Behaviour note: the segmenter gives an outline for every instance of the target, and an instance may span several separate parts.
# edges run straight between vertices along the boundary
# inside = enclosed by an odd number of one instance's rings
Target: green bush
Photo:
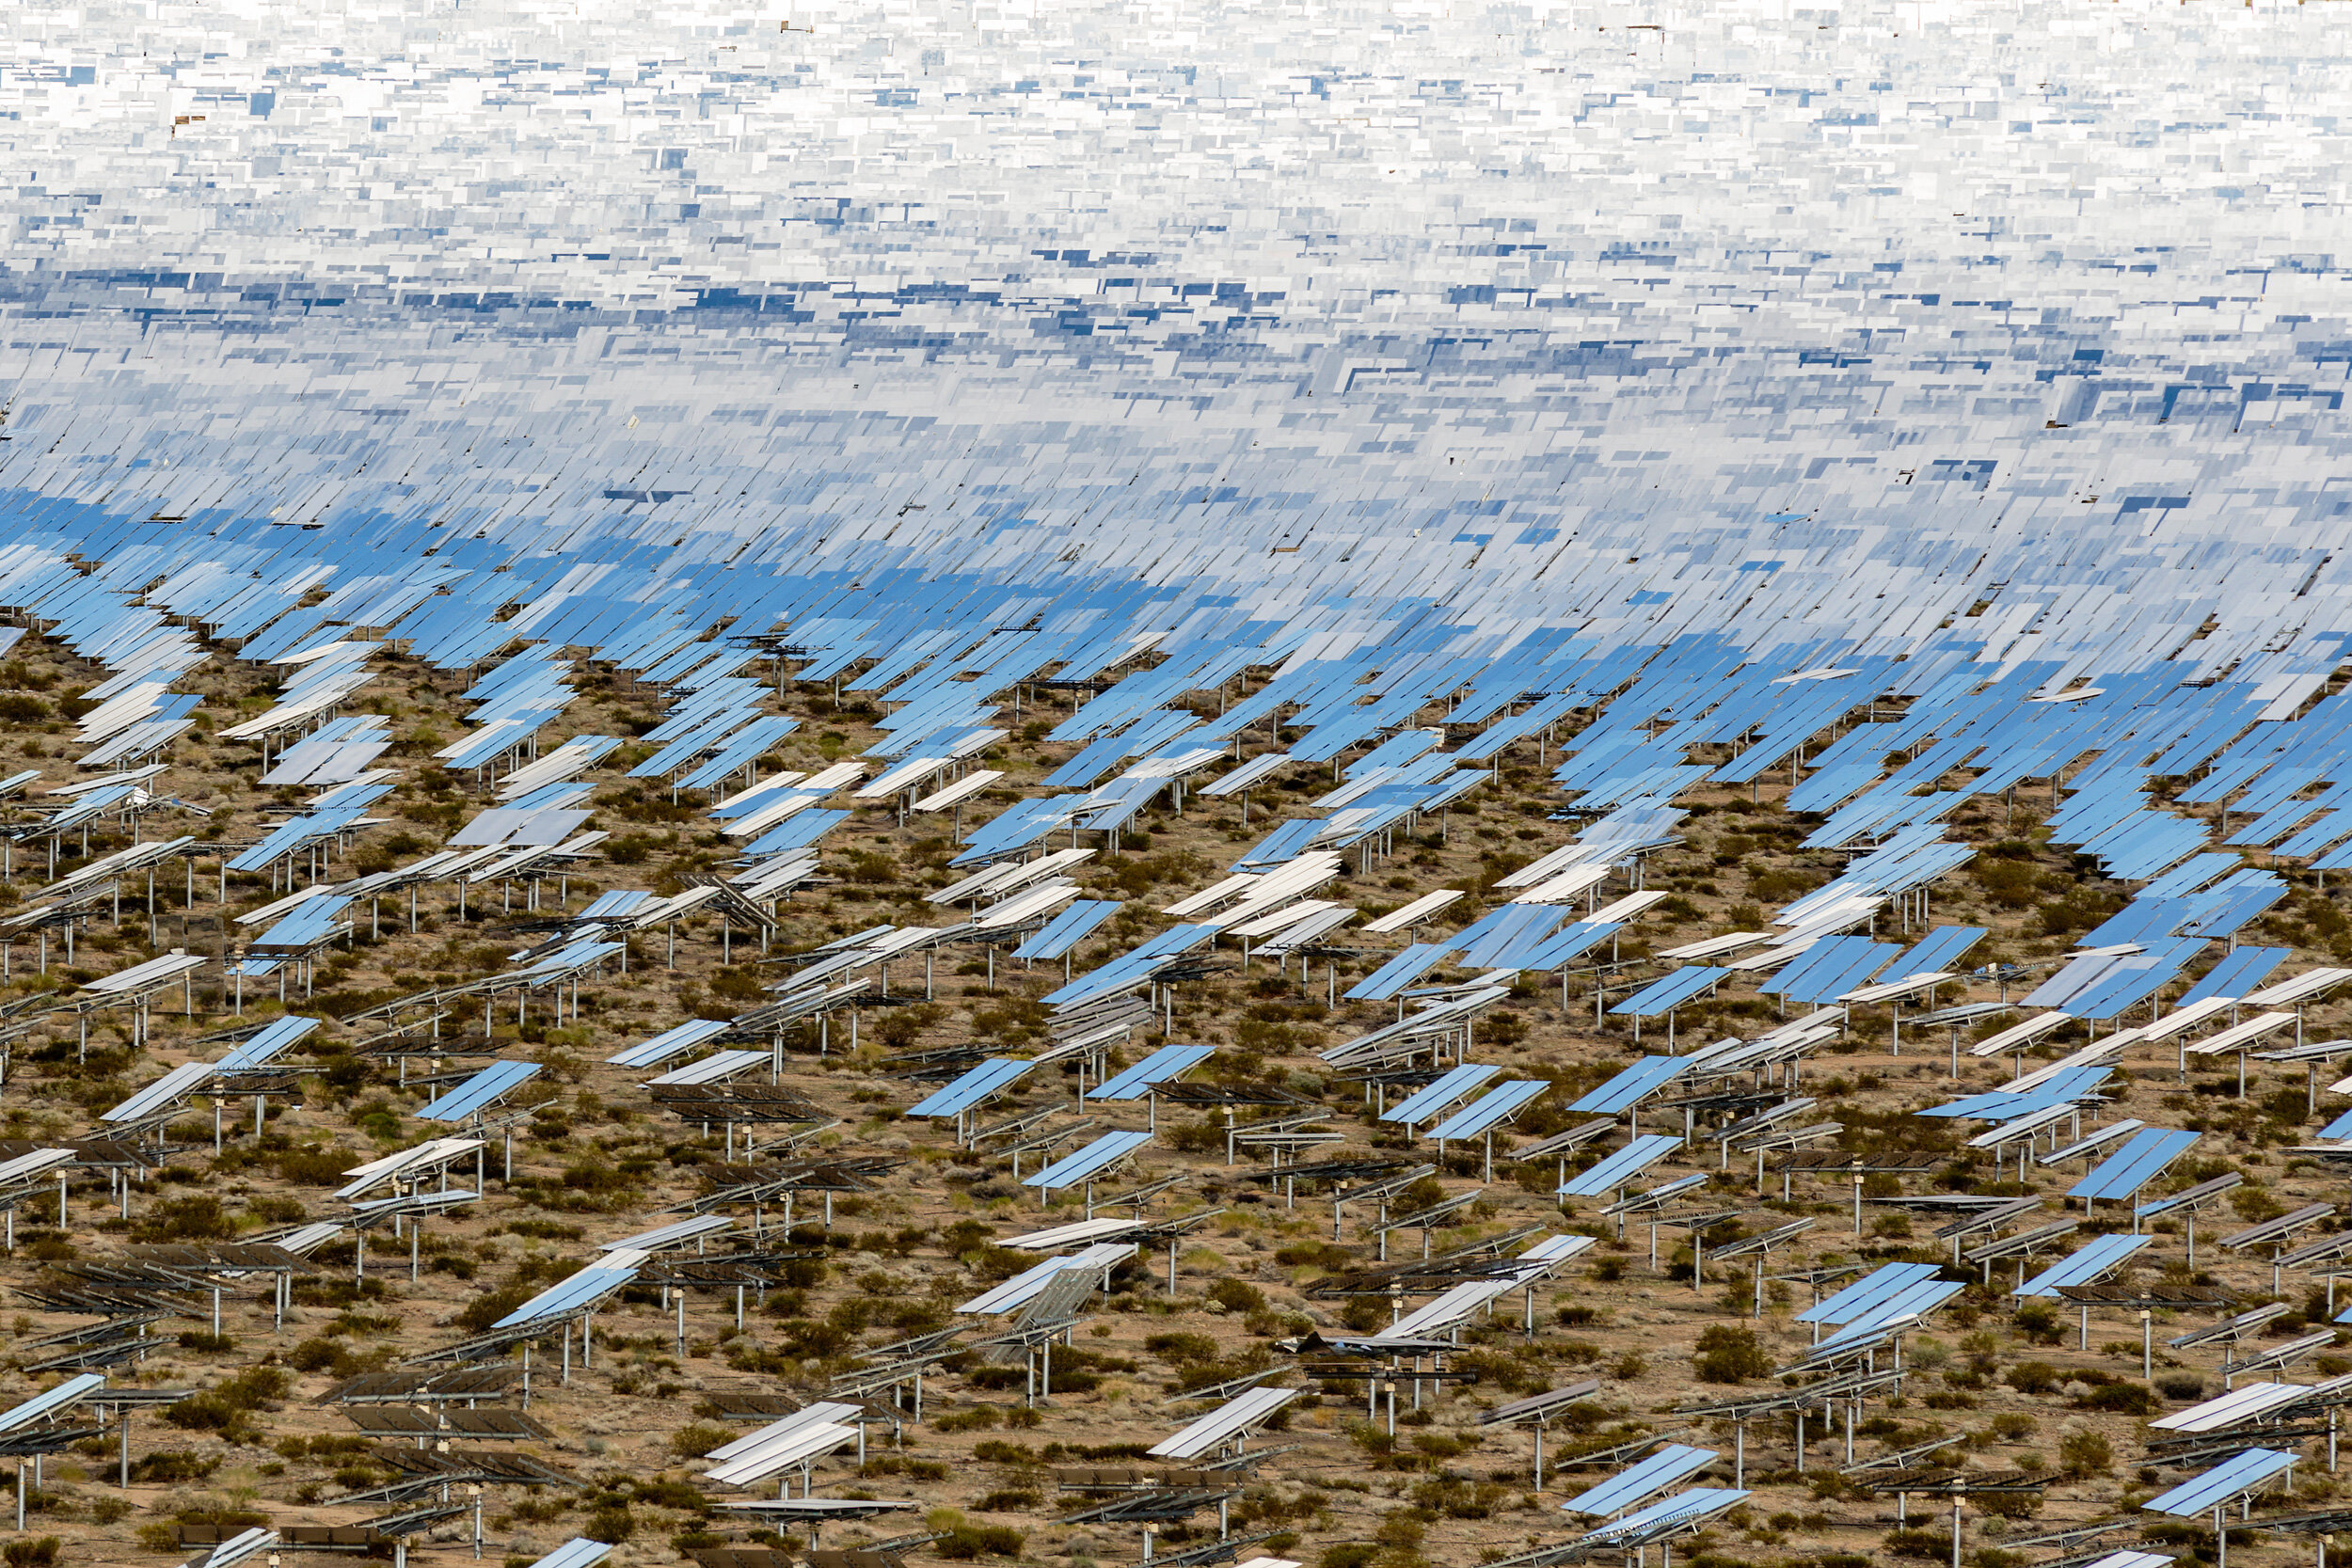
[[[2160,1402],[2154,1393],[2146,1386],[2127,1382],[2117,1382],[2095,1388],[2076,1402],[2077,1408],[2140,1417],[2153,1416],[2157,1411]]]
[[[2054,1307],[2044,1302],[2032,1302],[2020,1308],[2015,1319],[2016,1328],[2032,1341],[2042,1344],[2057,1344],[2064,1338],[2066,1327]]]
[[[972,1560],[985,1556],[1020,1557],[1025,1539],[1024,1532],[1010,1527],[994,1527],[957,1524],[952,1527],[944,1538],[931,1544],[930,1550],[935,1555],[954,1560]]]
[[[360,1358],[346,1347],[333,1338],[314,1338],[297,1343],[287,1355],[287,1362],[299,1371],[311,1372],[326,1371],[340,1377],[348,1375],[357,1369]]]
[[[696,1459],[731,1441],[738,1434],[730,1429],[711,1422],[696,1422],[681,1428],[673,1433],[668,1446],[675,1457],[687,1460]]]
[[[285,1371],[276,1367],[257,1365],[220,1386],[217,1392],[240,1410],[250,1410],[282,1398],[290,1387],[291,1380]]]
[[[2042,1395],[2052,1391],[2061,1384],[2062,1377],[2058,1369],[2048,1363],[2040,1361],[2024,1361],[2012,1365],[2008,1370],[2007,1379],[2012,1388],[2026,1395]]]
[[[1717,1384],[1738,1384],[1772,1375],[1772,1364],[1752,1328],[1720,1323],[1706,1328],[1699,1336],[1694,1359],[1701,1381]]]
[[[222,1462],[218,1456],[201,1459],[188,1450],[165,1450],[141,1456],[134,1461],[130,1471],[135,1482],[169,1484],[200,1481],[210,1477]]]
[[[1932,1560],[1947,1560],[1951,1554],[1951,1537],[1948,1533],[1915,1529],[1897,1529],[1883,1538],[1883,1546],[1890,1556],[1923,1559]]]
[[[931,1423],[935,1431],[949,1434],[992,1429],[999,1424],[1000,1415],[995,1406],[981,1404],[963,1411],[941,1416]]]
[[[294,1149],[280,1154],[275,1163],[280,1179],[292,1184],[310,1186],[341,1186],[346,1180],[345,1169],[358,1163],[358,1157],[338,1146],[323,1149]]]
[[[236,1235],[236,1227],[217,1197],[201,1194],[158,1201],[131,1226],[132,1238],[144,1243],[228,1239]]]
[[[457,1315],[455,1325],[470,1335],[485,1332],[501,1319],[520,1306],[535,1292],[528,1283],[516,1283],[478,1295]]]
[[[224,1431],[235,1423],[242,1412],[218,1394],[207,1391],[190,1395],[167,1407],[163,1413],[166,1422],[183,1430],[198,1431]]]
[[[1208,1299],[1234,1312],[1250,1312],[1263,1309],[1267,1303],[1263,1292],[1256,1287],[1241,1280],[1229,1277],[1216,1282],[1208,1292]]]
[[[637,1528],[636,1521],[626,1503],[607,1503],[591,1513],[582,1531],[587,1538],[612,1544],[619,1544],[631,1539]]]
[[[1179,1364],[1215,1360],[1219,1353],[1216,1341],[1207,1335],[1189,1332],[1167,1332],[1149,1336],[1145,1341],[1145,1349],[1152,1354]]]
[[[2106,1473],[2112,1465],[2113,1455],[2112,1446],[2106,1437],[2094,1432],[2084,1431],[2071,1433],[2062,1438],[2058,1446],[2060,1467],[2068,1478],[2077,1480]]]

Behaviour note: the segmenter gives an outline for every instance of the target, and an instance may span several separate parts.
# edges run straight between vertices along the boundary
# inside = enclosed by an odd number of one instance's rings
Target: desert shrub
[[[2019,1331],[2036,1343],[2056,1344],[2063,1338],[2066,1327],[2055,1308],[2045,1302],[2032,1302],[2021,1308],[2016,1315],[2015,1322]]]
[[[157,1201],[131,1227],[133,1239],[146,1243],[160,1243],[226,1239],[235,1236],[236,1227],[217,1197],[200,1194]]]
[[[2062,1438],[2058,1446],[2058,1457],[2061,1469],[2068,1478],[2077,1480],[2106,1473],[2113,1462],[2112,1446],[2106,1437],[2094,1432],[2084,1431],[2071,1433]]]
[[[681,1459],[694,1459],[728,1443],[739,1434],[728,1428],[710,1422],[695,1422],[681,1428],[671,1435],[669,1446],[672,1453]]]
[[[134,1482],[168,1484],[200,1481],[210,1477],[222,1462],[218,1456],[200,1458],[188,1450],[165,1450],[143,1455],[133,1461],[131,1471]]]
[[[636,1520],[626,1503],[609,1502],[598,1507],[589,1516],[583,1533],[587,1538],[612,1544],[628,1542],[636,1533]]]
[[[1024,1532],[1009,1527],[994,1527],[956,1524],[949,1528],[945,1537],[931,1544],[930,1549],[935,1555],[954,1560],[971,1560],[987,1556],[1020,1557],[1025,1539]]]
[[[1694,1359],[1701,1381],[1718,1384],[1739,1384],[1772,1375],[1772,1364],[1752,1328],[1720,1323],[1706,1328],[1699,1336]]]
[[[1915,1529],[1898,1529],[1887,1534],[1883,1541],[1883,1549],[1890,1556],[1937,1560],[1948,1559],[1951,1553],[1951,1538],[1948,1533]]]
[[[343,1172],[359,1162],[358,1157],[340,1146],[323,1149],[293,1149],[280,1154],[276,1163],[280,1179],[292,1184],[312,1186],[341,1186],[347,1179]]]
[[[457,1315],[456,1325],[469,1334],[484,1332],[535,1293],[532,1286],[526,1283],[516,1283],[478,1295]]]
[[[1216,1282],[1208,1292],[1208,1299],[1236,1312],[1249,1312],[1263,1309],[1267,1300],[1260,1289],[1244,1281],[1229,1277]]]
[[[360,1358],[347,1347],[331,1338],[313,1338],[297,1343],[287,1355],[288,1364],[299,1371],[311,1372],[325,1371],[340,1377],[349,1375],[358,1368]]]
[[[1145,1349],[1152,1354],[1179,1364],[1215,1360],[1219,1353],[1216,1341],[1207,1335],[1188,1332],[1168,1332],[1149,1336],[1145,1341]]]
[[[2044,1395],[2060,1386],[2063,1378],[2057,1369],[2048,1363],[2036,1360],[2014,1363],[2008,1370],[2007,1379],[2012,1388],[2026,1395]]]
[[[2153,1391],[2142,1386],[2126,1382],[2117,1382],[2095,1388],[2076,1402],[2078,1408],[2090,1410],[2142,1417],[2155,1415],[2160,1403]]]
[[[962,1411],[942,1416],[932,1422],[934,1430],[942,1433],[952,1433],[993,1429],[999,1424],[1000,1415],[996,1408],[982,1403]]]

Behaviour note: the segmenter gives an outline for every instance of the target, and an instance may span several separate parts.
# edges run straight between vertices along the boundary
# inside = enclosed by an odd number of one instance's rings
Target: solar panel
[[[466,1155],[485,1147],[482,1139],[439,1138],[347,1169],[342,1174],[355,1179],[331,1196],[340,1199],[350,1200],[383,1183],[442,1169]]]
[[[1650,1504],[1585,1535],[1579,1544],[1613,1546],[1661,1539],[1731,1510],[1754,1495],[1749,1490],[1697,1488]]]
[[[1105,1242],[1090,1244],[1073,1255],[1051,1257],[952,1308],[956,1313],[984,1316],[999,1316],[1018,1310],[1064,1272],[1098,1275],[1134,1256],[1137,1248],[1131,1243]]]
[[[414,1113],[421,1119],[454,1122],[478,1114],[540,1072],[543,1064],[498,1060]]]
[[[2022,1297],[2055,1297],[2063,1288],[2091,1284],[2129,1260],[2154,1238],[2142,1235],[2113,1235],[2102,1237],[2020,1284],[2014,1293]]]
[[[1988,928],[1968,927],[1947,927],[1934,929],[1925,939],[1886,966],[1890,976],[1900,976],[1952,969],[1958,960],[1989,934]]]
[[[1028,888],[1000,902],[974,911],[970,928],[975,931],[999,931],[1011,929],[1031,920],[1048,916],[1075,896],[1077,891],[1074,883],[1057,880],[1042,886]]]
[[[2298,1458],[2297,1454],[2255,1447],[2141,1503],[2143,1509],[2177,1517],[2191,1517],[2220,1508],[2291,1469]]]
[[[759,1483],[859,1440],[859,1427],[826,1421],[802,1425],[771,1438],[705,1473],[705,1479],[724,1486],[746,1486]]]
[[[1216,1053],[1213,1047],[1172,1044],[1156,1049],[1146,1057],[1087,1091],[1085,1099],[1124,1102],[1145,1098],[1154,1086],[1179,1076]]]
[[[2190,1433],[2222,1430],[2260,1419],[2265,1413],[2300,1401],[2312,1391],[2307,1386],[2257,1381],[2239,1386],[2179,1411],[2147,1421],[2152,1430]]]
[[[911,1117],[950,1117],[959,1115],[1016,1081],[1035,1064],[1029,1061],[1009,1058],[992,1058],[972,1068],[902,1113]]]
[[[2064,1070],[2039,1083],[2027,1091],[1995,1091],[1915,1111],[1914,1115],[1936,1117],[1961,1117],[1992,1120],[2006,1120],[2054,1105],[2072,1103],[2095,1094],[2113,1069],[2110,1065],[2088,1065]]]
[[[1900,949],[1895,944],[1875,942],[1866,938],[1832,938],[1817,944],[1766,986],[1757,988],[1769,993],[1775,991],[1802,1005],[1822,1005],[1865,984],[1895,959]]]
[[[1451,943],[1414,943],[1397,954],[1343,993],[1346,999],[1385,1001],[1392,999],[1447,958],[1455,949]]]
[[[1362,929],[1371,934],[1386,934],[1402,929],[1426,919],[1466,895],[1462,889],[1440,889],[1419,896],[1388,914],[1368,922]]]
[[[2087,986],[2065,1003],[2067,1009],[2077,1016],[2093,1019],[2112,1018],[2150,997],[2178,975],[2182,968],[2203,949],[2202,940],[2192,937],[2153,940],[2145,953],[2117,957]]]
[[[248,1560],[262,1552],[275,1547],[280,1541],[280,1532],[262,1527],[250,1527],[237,1532],[225,1541],[189,1560],[187,1568],[230,1568],[233,1564]]]
[[[2043,1152],[2038,1156],[2038,1163],[2049,1165],[2103,1152],[2112,1152],[2112,1148],[2143,1130],[2144,1124],[2135,1118],[2128,1118],[2093,1131],[2071,1144]]]
[[[2331,966],[2321,966],[2245,994],[2240,999],[2245,1005],[2272,1008],[2304,1003],[2328,991],[2352,978],[2352,969]]]
[[[1502,966],[1538,972],[1556,969],[1578,959],[1624,929],[1621,922],[1580,921],[1571,923],[1534,945],[1518,948],[1497,956]]]
[[[1869,1275],[1795,1315],[1797,1322],[1835,1324],[1847,1324],[1871,1312],[1920,1282],[1933,1278],[1940,1272],[1937,1264],[1883,1264]]]
[[[780,1418],[707,1452],[702,1457],[723,1463],[771,1449],[776,1441],[817,1426],[849,1423],[849,1418],[863,1413],[860,1405],[834,1401],[820,1401]]]
[[[1645,1098],[1661,1090],[1690,1066],[1686,1059],[1675,1056],[1646,1055],[1566,1106],[1568,1112],[1597,1115],[1615,1115],[1640,1103]]]
[[[731,736],[702,763],[674,781],[677,788],[710,788],[719,785],[734,774],[744,769],[799,727],[799,720],[778,716],[764,716]]]
[[[1491,1064],[1460,1064],[1449,1069],[1438,1079],[1379,1114],[1379,1120],[1414,1126],[1432,1117],[1439,1111],[1473,1091],[1504,1069]]]
[[[1237,1442],[1304,1391],[1296,1388],[1256,1387],[1247,1390],[1146,1450],[1150,1458],[1189,1460]]]
[[[1090,1181],[1118,1161],[1129,1155],[1151,1141],[1152,1134],[1147,1132],[1113,1132],[1103,1134],[1077,1150],[1022,1179],[1023,1184],[1038,1188],[1042,1193]]]
[[[761,1050],[739,1049],[719,1052],[647,1081],[648,1086],[674,1086],[715,1084],[768,1064],[771,1061],[771,1053]]]
[[[1827,1365],[1887,1340],[1967,1288],[1963,1282],[1927,1278],[1906,1285],[1813,1346],[1798,1364],[1815,1367]]]
[[[1688,966],[1665,976],[1608,1008],[1613,1015],[1652,1017],[1663,1015],[1712,988],[1733,973],[1726,969],[1705,966]]]
[[[175,1067],[155,1082],[100,1115],[100,1120],[107,1122],[134,1122],[188,1098],[213,1078],[217,1069],[212,1063],[191,1062]]]
[[[320,1028],[321,1020],[298,1015],[286,1015],[268,1023],[241,1044],[225,1053],[215,1066],[220,1072],[244,1070],[263,1066]]]
[[[589,1568],[604,1560],[612,1550],[612,1545],[581,1537],[576,1537],[532,1561],[529,1568]]]
[[[1547,1080],[1511,1081],[1495,1086],[1477,1101],[1456,1112],[1452,1117],[1422,1132],[1423,1137],[1444,1143],[1477,1136],[1496,1127],[1553,1086]]]
[[[1519,1279],[1508,1277],[1475,1279],[1454,1286],[1360,1343],[1375,1346],[1386,1344],[1401,1347],[1426,1341],[1447,1331],[1520,1283]]]
[[[800,812],[751,842],[741,852],[748,856],[771,856],[808,847],[825,833],[849,819],[850,811],[811,808]]]
[[[1454,935],[1452,942],[1462,951],[1465,967],[1480,968],[1488,966],[1492,961],[1489,954],[1526,938],[1540,940],[1563,919],[1559,911],[1542,906],[1503,904]]]
[[[1067,1246],[1082,1246],[1092,1243],[1128,1236],[1150,1227],[1150,1222],[1132,1218],[1103,1216],[1006,1238],[1002,1244],[1009,1248],[1035,1251],[1051,1251]]]
[[[2242,1173],[2233,1172],[2199,1183],[2165,1197],[2135,1205],[2136,1221],[2185,1210],[2193,1210],[2226,1194],[2243,1183],[2245,1179]]]
[[[2192,1132],[2148,1128],[2133,1134],[2129,1142],[2080,1179],[2065,1195],[2072,1198],[2128,1200],[2198,1142],[2201,1134]]]
[[[587,1310],[590,1306],[626,1286],[638,1275],[637,1256],[627,1252],[615,1252],[606,1262],[586,1266],[532,1297],[493,1323],[493,1329],[503,1329],[541,1322],[551,1322]]]
[[[77,1373],[0,1413],[0,1433],[17,1432],[44,1418],[63,1410],[103,1389],[108,1381],[103,1373]]]
[[[1562,1183],[1557,1191],[1564,1196],[1595,1196],[1628,1185],[1641,1174],[1682,1147],[1681,1138],[1660,1134],[1646,1134],[1635,1138],[1585,1171]]]
[[[2292,952],[2285,947],[2240,947],[2226,955],[2172,1005],[2177,1009],[2217,997],[2242,998],[2261,986],[2267,975]]]
[[[635,1069],[652,1067],[724,1033],[731,1025],[724,1020],[693,1019],[681,1023],[606,1058],[607,1063]]]
[[[1719,1452],[1680,1444],[1669,1444],[1637,1465],[1596,1484],[1561,1505],[1563,1512],[1606,1517],[1627,1513],[1663,1491],[1691,1478],[1720,1458]]]

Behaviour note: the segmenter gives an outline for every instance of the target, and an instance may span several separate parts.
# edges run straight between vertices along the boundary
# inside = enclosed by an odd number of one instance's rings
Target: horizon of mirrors
[[[576,1016],[580,990],[622,983],[630,940],[716,916],[723,947],[781,960],[766,1001],[663,1031],[612,1054],[656,1108],[724,1134],[729,1182],[635,1231],[487,1327],[331,1395],[398,1460],[393,1482],[329,1500],[387,1506],[358,1536],[390,1543],[480,1508],[484,1488],[580,1483],[571,1472],[511,1448],[408,1448],[404,1440],[545,1441],[531,1397],[591,1360],[595,1314],[627,1289],[658,1286],[683,1354],[690,1294],[733,1311],[787,1275],[795,1220],[876,1186],[901,1162],[817,1141],[839,1123],[792,1083],[799,1050],[856,1043],[858,1018],[940,958],[1063,961],[1047,1045],[1025,1057],[950,1048],[900,1056],[911,1122],[1084,1214],[1001,1239],[1041,1260],[957,1306],[954,1327],[871,1348],[817,1401],[742,1399],[747,1433],[707,1456],[723,1516],[808,1528],[917,1509],[919,1498],[822,1496],[822,1466],[923,1418],[924,1386],[967,1357],[1025,1365],[1025,1402],[1051,1400],[1053,1361],[1119,1270],[1151,1271],[1215,1216],[1153,1170],[1162,1104],[1225,1112],[1228,1165],[1286,1206],[1323,1201],[1377,1251],[1313,1293],[1390,1300],[1388,1326],[1285,1340],[1278,1365],[1207,1389],[1135,1468],[1066,1472],[1067,1520],[1158,1530],[1229,1506],[1279,1452],[1248,1441],[1306,1387],[1362,1386],[1368,1421],[1442,1395],[1463,1329],[1517,1297],[1531,1338],[1538,1293],[1600,1236],[1638,1227],[1750,1286],[1801,1284],[1815,1341],[1767,1389],[1683,1410],[1733,1427],[1732,1453],[1651,1438],[1599,1452],[1616,1470],[1568,1499],[1572,1531],[1512,1563],[1637,1557],[1702,1529],[1747,1499],[1749,1424],[1793,1437],[1796,1467],[1844,1422],[1842,1466],[1865,1490],[1938,1503],[2048,1486],[2051,1475],[1957,1467],[1927,1448],[1857,1460],[1855,1417],[1904,1386],[1904,1340],[1998,1263],[2024,1311],[2137,1316],[2150,1375],[2156,1311],[2215,1319],[2165,1342],[2217,1358],[2225,1391],[2154,1421],[2148,1465],[2185,1474],[2107,1525],[2049,1536],[2059,1563],[2164,1561],[2116,1544],[2143,1513],[2208,1519],[2217,1531],[2332,1532],[2344,1510],[2250,1511],[2317,1446],[2331,1469],[2352,1375],[2286,1382],[2336,1331],[2263,1341],[2290,1306],[2132,1273],[2206,1243],[2333,1285],[2352,1248],[2331,1202],[2238,1226],[2212,1215],[2244,1178],[2173,1176],[2206,1135],[2102,1114],[2118,1068],[2185,1073],[2189,1058],[2305,1066],[2315,1129],[2294,1157],[2352,1171],[2352,1117],[2321,1110],[2318,1077],[2352,1042],[2307,1038],[2303,1017],[2352,976],[2235,939],[2289,890],[2248,850],[2328,871],[2352,863],[2343,694],[2266,657],[2216,673],[2193,655],[2125,669],[2010,657],[1939,632],[1905,653],[1834,638],[1753,650],[1702,633],[1635,644],[1534,627],[1475,651],[1433,626],[1377,641],[1200,612],[1168,628],[1041,595],[784,578],[719,631],[580,594],[509,602],[424,584],[226,569],[201,542],[128,526],[76,559],[33,539],[0,553],[7,641],[46,636],[108,673],[86,690],[66,775],[9,775],[8,872],[38,891],[4,923],[11,961],[45,974],[92,921],[149,921],[157,876],[226,901],[231,871],[273,892],[215,955],[178,949],[9,1004],[11,1045],[113,1013],[131,1029],[216,979],[228,1013],[199,1051],[56,1147],[10,1147],[0,1182],[9,1229],[100,1178],[125,1216],[177,1121],[238,1101],[297,1096],[306,1046],[347,1031],[360,1053],[433,1087],[414,1146],[350,1170],[329,1214],[235,1243],[136,1246],[15,1280],[20,1297],[96,1322],[19,1350],[30,1373],[62,1379],[0,1417],[20,1465],[111,1431],[128,1479],[133,1415],[186,1395],[109,1381],[162,1317],[219,1315],[222,1293],[263,1291],[279,1313],[323,1247],[409,1254],[433,1218],[479,1202],[531,1114],[541,1063],[501,1056],[494,1022]],[[1684,793],[1772,780],[1846,869],[1741,930],[1621,957],[1665,894],[1643,885],[1647,857],[1678,841]],[[1343,1101],[1359,1096],[1414,1151],[1355,1148],[1317,1097],[1199,1074],[1216,1050],[1184,1042],[1175,1009],[1220,945],[1384,1020],[1319,1053]],[[2013,814],[2020,790],[2052,835],[2136,894],[2057,958],[1970,967],[1984,928],[1932,924],[1933,885],[1978,854],[1942,824],[1972,800]],[[698,807],[733,846],[734,865],[672,895],[609,889],[574,912],[564,881],[597,858],[588,774],[621,740],[561,732],[584,666],[612,668],[667,702],[625,774]],[[391,870],[339,878],[334,866],[401,776],[384,720],[340,712],[381,678],[391,647],[465,673],[469,728],[433,759],[478,781],[481,808],[434,849]],[[1372,917],[1326,894],[1490,786],[1512,746],[1549,768],[1572,840],[1496,879],[1486,912],[1446,931],[1465,888],[1436,886]],[[1330,784],[1293,817],[1265,814],[1229,870],[1166,906],[1158,932],[1075,958],[1120,905],[1084,897],[1070,871],[1117,847],[1142,810],[1292,776]],[[1936,1188],[1954,1148],[1849,1149],[1804,1076],[1863,1006],[1952,1084],[1915,1117],[1960,1121],[1997,1175],[2080,1166],[2058,1200]],[[330,1024],[298,1011],[322,951],[414,919],[421,887],[536,914],[536,937],[500,969],[416,990]],[[871,927],[792,958],[768,953],[783,899],[818,877],[860,816],[955,824],[936,925]],[[162,834],[202,807],[170,795],[168,749],[199,721],[184,675],[230,656],[273,672],[270,705],[217,732],[261,752],[261,784],[308,794],[210,840]],[[1476,1059],[1480,1017],[1506,997],[1577,979],[1636,1059],[1577,1094]],[[789,686],[876,704],[876,744],[812,775],[760,768],[797,721],[769,710]],[[1551,1167],[1566,1229],[1513,1231],[1433,1256],[1428,1243],[1509,1164]],[[1075,705],[1042,737],[1077,750],[990,816],[986,753],[1008,739],[1043,685]],[[1805,1262],[1867,1239],[1866,1204],[1923,1216],[1950,1264]],[[1679,1008],[1749,988],[1781,1015],[1753,1037],[1685,1038]],[[1852,1191],[1851,1241],[1813,1216],[1743,1224],[1803,1180]],[[1604,1386],[1587,1380],[1492,1408],[1483,1425],[1532,1427],[1541,1491],[1545,1427]],[[1447,1145],[1477,1148],[1479,1182],[1406,1215],[1390,1202],[1448,1166]],[[1074,1061],[1081,1099],[988,1120],[998,1097]],[[294,1540],[286,1529],[235,1532],[199,1556],[226,1563]],[[1161,1561],[1241,1558],[1253,1539],[1219,1536]],[[1513,1122],[1549,1096],[1563,1132],[1515,1139]],[[297,1010],[246,1023],[247,986]],[[1390,1236],[1420,1230],[1422,1257],[1390,1259]],[[2221,804],[2219,832],[2170,804]],[[2044,1042],[2077,1022],[2089,1038],[2056,1055]],[[92,857],[93,827],[135,841]]]

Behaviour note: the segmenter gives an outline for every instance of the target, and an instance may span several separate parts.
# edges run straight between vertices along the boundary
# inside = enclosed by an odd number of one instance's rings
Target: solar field
[[[489,5],[346,8],[31,5],[1,33],[0,685],[0,1457],[11,1563],[274,1562],[292,1550],[537,1567],[899,1568],[941,1562],[1329,1568],[1936,1561],[1992,1568],[2301,1560],[2341,1530],[2338,1415],[2352,1399],[2351,1173],[2352,562],[2344,519],[2344,34],[2318,7],[1141,7]]]

